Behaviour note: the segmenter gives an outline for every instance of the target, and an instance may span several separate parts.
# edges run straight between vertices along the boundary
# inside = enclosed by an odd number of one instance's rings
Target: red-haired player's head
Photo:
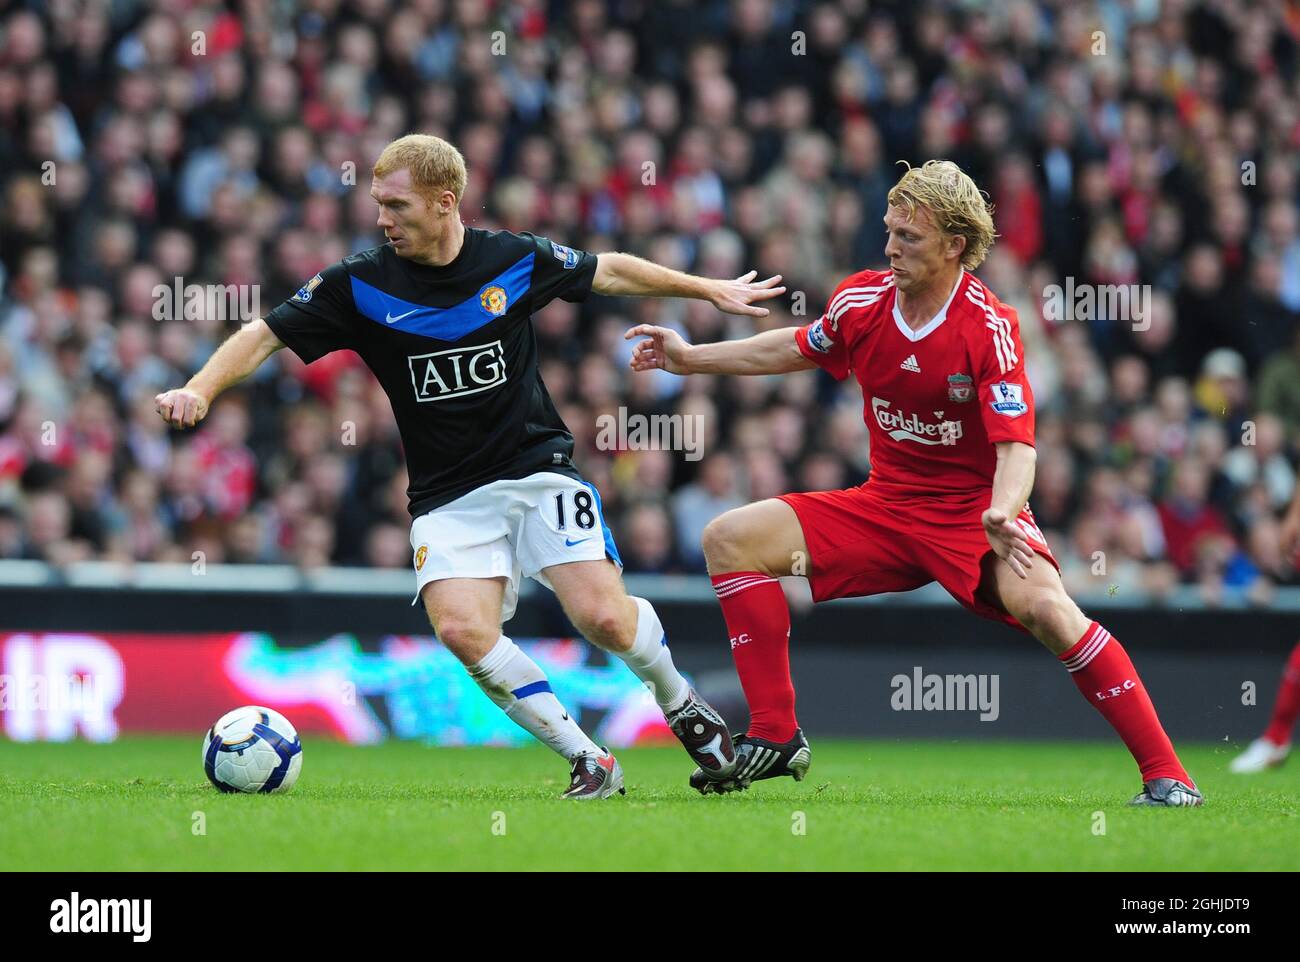
[[[410,133],[385,146],[373,167],[370,194],[380,207],[377,224],[384,232],[395,253],[402,257],[425,263],[446,262],[439,255],[462,229],[458,206],[467,185],[467,170],[463,156],[455,146],[436,136]]]
[[[989,203],[970,177],[951,161],[932,160],[919,167],[910,167],[888,194],[888,207],[884,222],[889,233],[885,249],[897,288],[910,296],[917,296],[937,286],[946,293],[951,290],[961,269],[974,270],[984,259],[996,237]]]

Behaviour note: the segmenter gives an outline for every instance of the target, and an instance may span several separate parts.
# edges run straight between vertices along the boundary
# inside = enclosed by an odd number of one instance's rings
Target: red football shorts
[[[990,493],[981,491],[969,496],[900,496],[880,494],[869,482],[852,489],[781,495],[797,514],[809,551],[809,580],[815,601],[911,590],[936,581],[968,610],[1026,631],[1013,616],[979,592],[982,559],[992,551],[984,532],[980,515],[989,507]],[[1027,505],[1016,520],[1031,547],[1060,570]]]

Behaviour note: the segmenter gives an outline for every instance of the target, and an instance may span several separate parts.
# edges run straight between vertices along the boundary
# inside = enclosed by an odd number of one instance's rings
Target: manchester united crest
[[[501,286],[493,285],[482,290],[480,294],[480,302],[483,309],[493,316],[501,316],[508,308],[508,298],[505,290]]]
[[[422,544],[417,550],[415,556],[415,567],[417,571],[421,570],[427,558],[428,551],[427,546]]]
[[[956,403],[962,403],[970,401],[973,396],[973,381],[970,376],[960,373],[948,375],[948,399]]]

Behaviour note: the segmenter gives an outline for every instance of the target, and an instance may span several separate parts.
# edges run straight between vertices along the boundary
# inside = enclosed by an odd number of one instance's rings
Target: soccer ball
[[[205,774],[215,787],[223,792],[268,793],[289,790],[297,780],[302,766],[301,742],[293,725],[281,713],[259,706],[246,706],[227,713],[206,733],[203,749],[203,762]]]

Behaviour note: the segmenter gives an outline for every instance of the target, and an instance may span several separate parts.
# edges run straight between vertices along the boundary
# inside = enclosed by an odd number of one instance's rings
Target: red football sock
[[[1079,690],[1116,730],[1136,760],[1144,783],[1158,777],[1172,777],[1190,786],[1194,785],[1179,761],[1170,740],[1161,725],[1151,700],[1126,651],[1100,624],[1093,621],[1080,640],[1059,658],[1070,672]]]
[[[1284,670],[1280,688],[1269,726],[1265,732],[1264,737],[1275,745],[1283,745],[1290,742],[1293,729],[1297,719],[1300,715],[1300,643],[1291,652]]]
[[[789,668],[788,648],[790,629],[790,613],[784,593],[775,579],[757,572],[735,572],[711,577],[728,628],[734,661],[749,706],[751,718],[748,734],[778,742],[790,740],[797,727],[794,710],[795,696]]]

